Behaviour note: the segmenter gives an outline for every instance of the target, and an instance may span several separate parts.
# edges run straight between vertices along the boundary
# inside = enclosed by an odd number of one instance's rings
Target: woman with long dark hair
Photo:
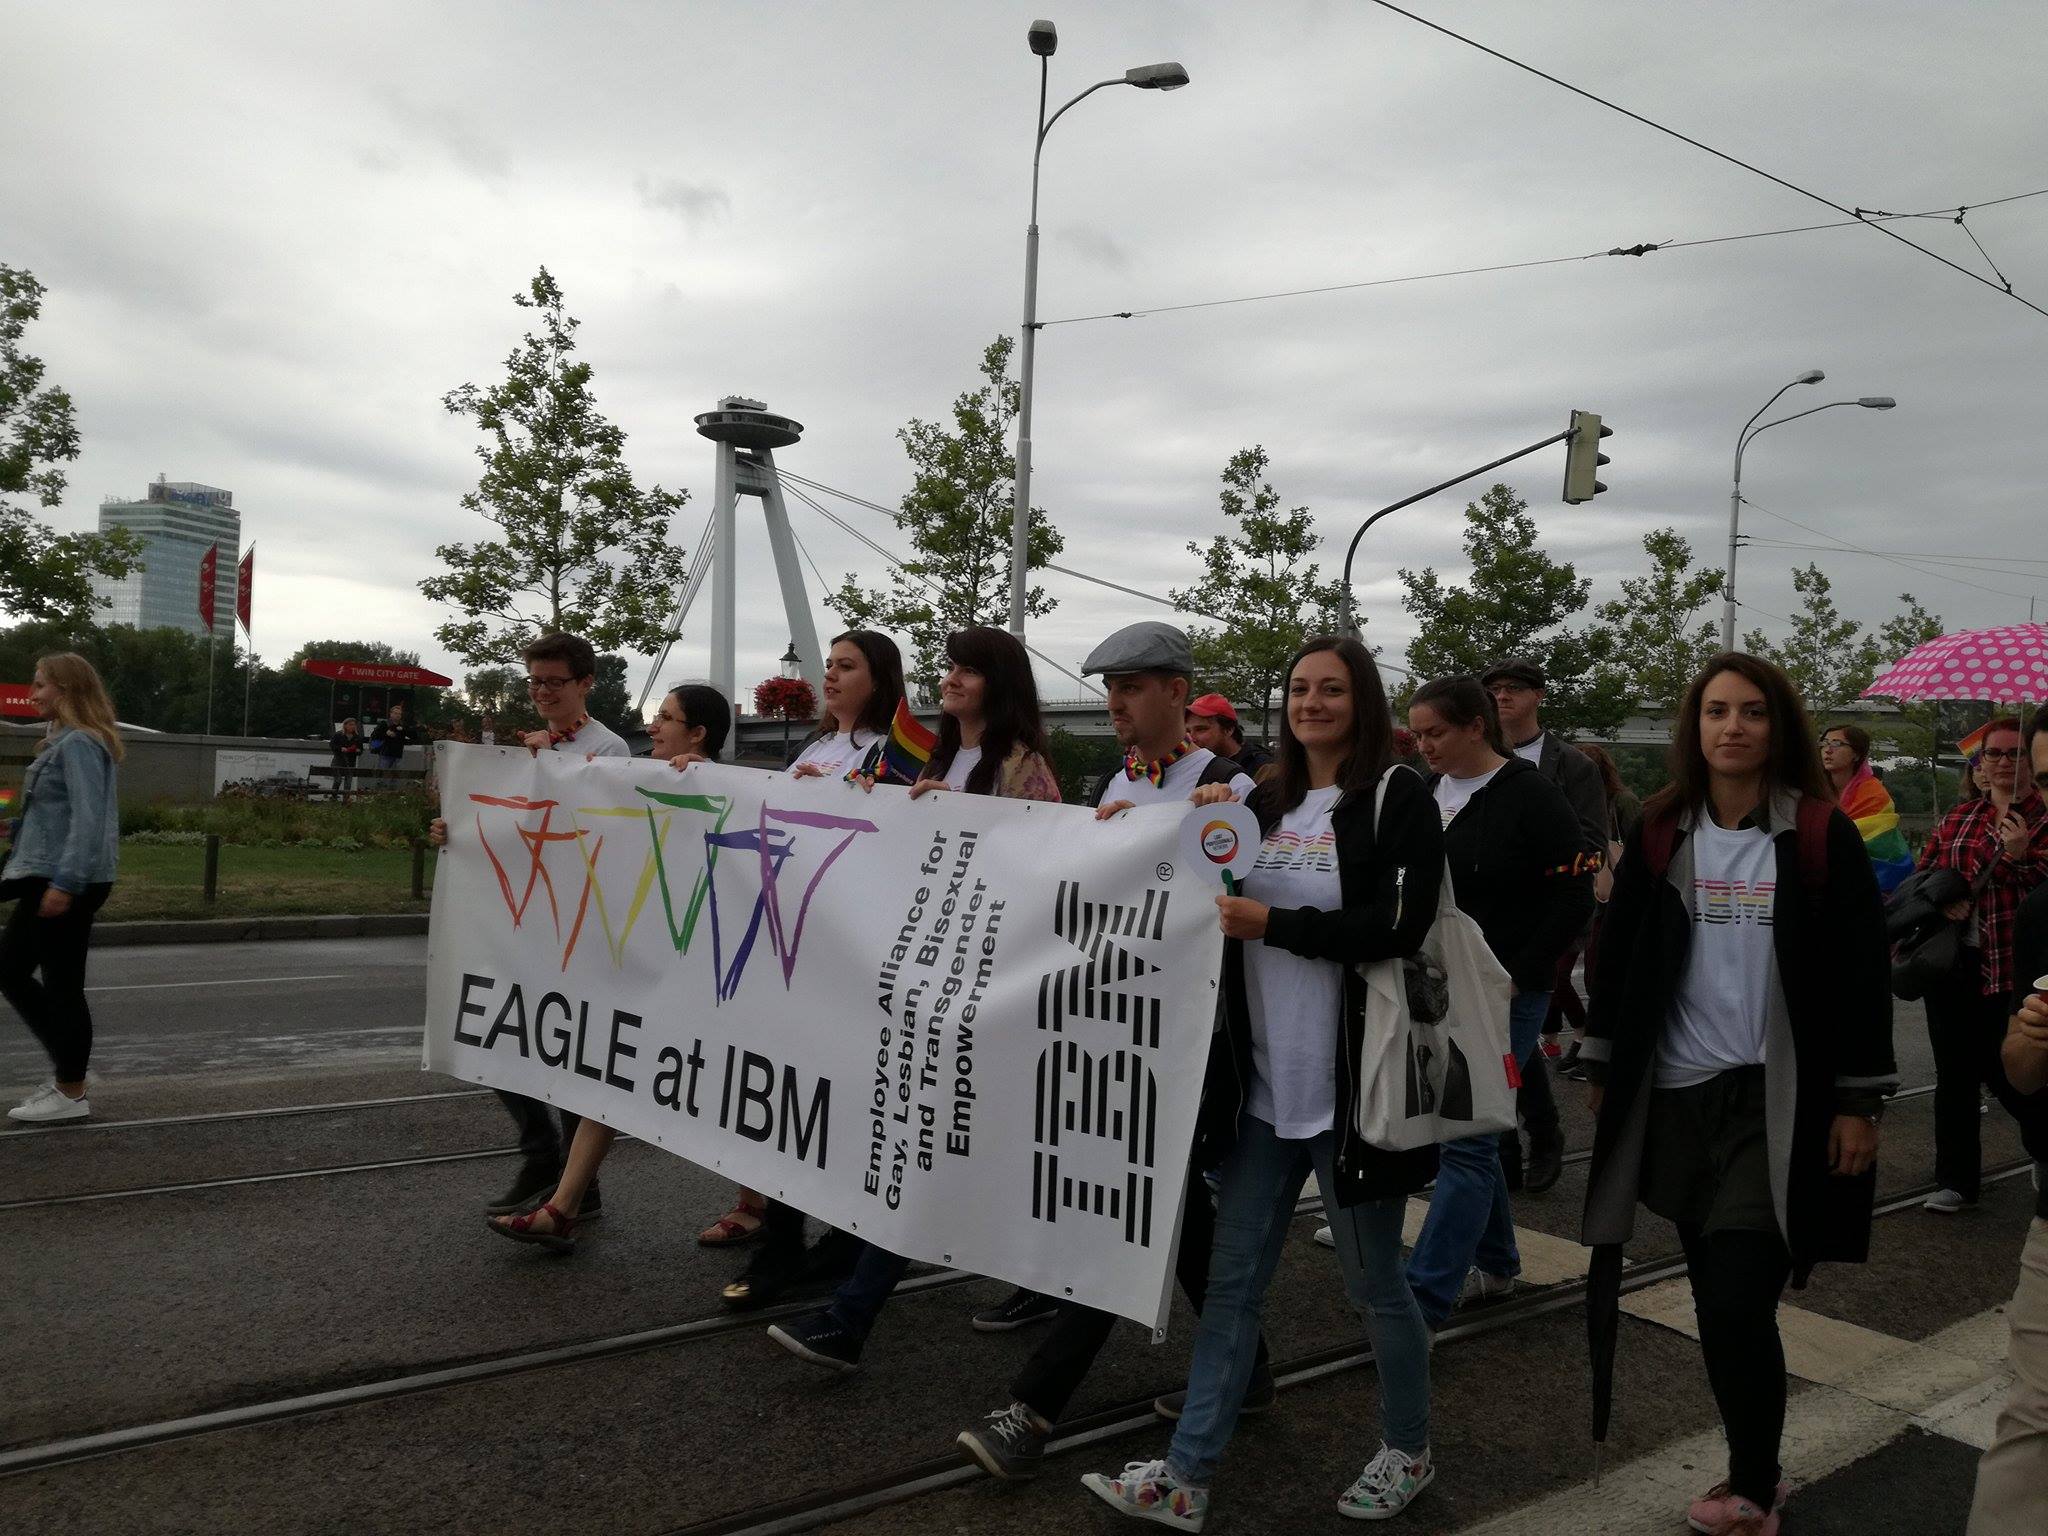
[[[1776,1311],[1787,1280],[1801,1287],[1818,1261],[1862,1262],[1868,1252],[1881,1100],[1896,1088],[1883,905],[1857,829],[1833,804],[1808,717],[1793,685],[1777,667],[1741,652],[1717,655],[1688,688],[1677,715],[1669,785],[1651,799],[1618,867],[1583,1047],[1596,1126],[1582,1241],[1617,1246],[1632,1237],[1637,1203],[1676,1224],[1688,1262],[1702,1354],[1729,1447],[1728,1476],[1690,1506],[1690,1527],[1711,1536],[1775,1536],[1786,1492],[1778,1462],[1788,1388]]]
[[[1532,762],[1506,747],[1492,693],[1474,677],[1461,676],[1426,683],[1411,699],[1408,721],[1432,773],[1428,786],[1441,818],[1457,906],[1475,921],[1514,985],[1508,1020],[1513,1060],[1522,1074],[1541,1073],[1540,1034],[1558,964],[1583,931],[1592,910],[1592,877],[1583,828],[1565,792]],[[1427,1219],[1415,1244],[1407,1273],[1425,1321],[1437,1328],[1465,1301],[1499,1297],[1514,1290],[1521,1267],[1500,1137],[1488,1134],[1447,1140]],[[1555,1126],[1532,1125],[1528,1187],[1537,1192],[1555,1183],[1561,1161],[1561,1138]]]
[[[1035,682],[1023,644],[1005,631],[976,626],[951,635],[946,643],[949,668],[940,688],[942,720],[932,757],[911,796],[947,791],[1058,803],[1062,796],[1045,754],[1045,737]],[[869,1333],[911,1261],[869,1243],[861,1245],[857,1263],[825,1308],[766,1330],[772,1340],[807,1362],[843,1372],[857,1369]]]
[[[1641,802],[1625,784],[1611,755],[1597,744],[1585,743],[1576,747],[1598,770],[1607,807],[1607,835],[1604,864],[1594,877],[1595,914],[1582,947],[1575,946],[1562,957],[1553,983],[1551,1009],[1544,1026],[1546,1037],[1556,1035],[1568,1021],[1574,1037],[1556,1066],[1558,1076],[1584,1080],[1578,1057],[1587,1015],[1575,982],[1576,963],[1582,954],[1588,983],[1596,971],[1601,926],[1624,841],[1641,815]]]
[[[577,1242],[575,1233],[598,1172],[615,1139],[615,1129],[583,1116],[574,1130],[561,1175],[552,1193],[533,1210],[489,1216],[489,1225],[498,1235],[561,1253],[573,1252]],[[709,684],[686,684],[673,687],[664,697],[649,728],[652,758],[669,761],[679,771],[699,761],[718,762],[730,731],[733,710],[723,694]],[[594,1203],[587,1215],[594,1217],[599,1209]]]
[[[11,850],[0,873],[0,900],[13,900],[14,910],[0,934],[0,989],[51,1058],[53,1079],[8,1112],[13,1121],[36,1124],[83,1120],[91,1114],[84,1089],[94,1035],[84,985],[91,928],[116,879],[119,834],[118,769],[124,750],[111,700],[95,668],[80,654],[46,655],[35,664],[29,700],[49,727],[24,775],[22,813],[11,829]]]
[[[1401,1268],[1401,1230],[1406,1198],[1428,1182],[1437,1160],[1434,1146],[1402,1154],[1372,1148],[1356,1130],[1364,995],[1359,963],[1416,954],[1435,916],[1444,862],[1441,823],[1418,776],[1394,764],[1392,720],[1371,655],[1353,638],[1310,640],[1289,665],[1276,776],[1248,796],[1265,836],[1242,893],[1216,898],[1225,943],[1222,1028],[1212,1049],[1198,1132],[1196,1165],[1220,1167],[1216,1234],[1182,1413],[1165,1457],[1082,1479],[1086,1487],[1124,1514],[1199,1532],[1207,1514],[1209,1484],[1236,1424],[1254,1365],[1265,1293],[1278,1266],[1302,1184],[1312,1170],[1329,1205],[1347,1296],[1368,1327],[1378,1370],[1382,1445],[1338,1502],[1339,1513],[1361,1519],[1391,1518],[1429,1484],[1430,1338]],[[1225,785],[1197,789],[1196,804],[1235,798]],[[1383,775],[1384,806],[1374,814]]]
[[[1970,896],[1951,907],[1947,915],[1965,925],[1956,965],[1929,989],[1924,1003],[1935,1063],[1935,1178],[1939,1187],[1923,1207],[1938,1214],[1954,1214],[1977,1204],[1981,1181],[1981,1089],[1986,1086],[2019,1119],[2035,1156],[2048,1155],[2048,1140],[2009,1083],[1999,1057],[2015,994],[2035,979],[2014,969],[2014,938],[2017,913],[2027,894],[2048,880],[2048,807],[2023,756],[2020,721],[2001,716],[1973,735],[1972,776],[1981,775],[1983,792],[1960,801],[1937,825],[1918,861],[1920,869],[1952,869],[1969,886]]]
[[[1053,801],[1060,800],[1028,653],[1015,637],[1002,630],[977,625],[952,634],[947,641],[948,670],[940,684],[941,719],[936,746],[919,785],[912,787],[912,797],[938,789]]]
[[[891,638],[874,630],[857,629],[841,633],[832,639],[825,662],[820,729],[787,770],[792,777],[847,778],[862,774],[877,758],[905,692],[901,651]],[[721,1292],[726,1305],[748,1310],[769,1304],[798,1281],[831,1283],[847,1274],[861,1247],[858,1239],[830,1227],[810,1250],[805,1249],[805,1214],[791,1206],[742,1187],[736,1206],[699,1235],[706,1246],[723,1246],[763,1238],[748,1264]]]

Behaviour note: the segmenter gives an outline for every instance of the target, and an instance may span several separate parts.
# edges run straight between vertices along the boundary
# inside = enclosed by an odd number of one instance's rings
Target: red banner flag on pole
[[[203,624],[210,634],[214,629],[216,596],[218,543],[211,545],[207,553],[202,559],[199,572],[199,597],[198,612]]]
[[[239,621],[246,634],[253,639],[253,632],[251,623],[252,605],[254,551],[252,546],[238,566],[236,610]]]

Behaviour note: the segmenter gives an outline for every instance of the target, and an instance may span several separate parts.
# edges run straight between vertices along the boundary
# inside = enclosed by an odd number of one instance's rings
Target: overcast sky
[[[691,491],[677,537],[694,542],[710,505],[713,453],[691,422],[725,393],[751,394],[807,426],[785,468],[892,505],[909,483],[896,429],[944,413],[991,337],[1017,331],[1037,67],[1023,39],[1032,10],[998,4],[136,4],[0,2],[0,260],[32,270],[51,290],[29,346],[75,399],[85,444],[57,523],[91,528],[102,496],[136,496],[157,473],[231,488],[259,554],[257,649],[277,659],[311,637],[382,637],[458,674],[431,634],[446,614],[417,593],[437,542],[480,534],[457,500],[475,482],[474,435],[438,403],[450,387],[497,378],[527,316],[509,302],[542,263],[557,276],[636,476]],[[1065,563],[1159,593],[1196,575],[1184,541],[1221,530],[1215,477],[1237,447],[1263,443],[1284,500],[1313,507],[1332,562],[1371,509],[1563,427],[1574,405],[1613,425],[1608,495],[1565,508],[1557,448],[1502,472],[1526,495],[1550,548],[1611,596],[1652,527],[1675,523],[1718,565],[1736,431],[1779,385],[1810,366],[1829,376],[1783,405],[1892,393],[1896,412],[1832,411],[1765,436],[1745,459],[1745,492],[1764,509],[1873,550],[1991,559],[1998,570],[1755,548],[1740,567],[1748,621],[1781,633],[1793,565],[1819,558],[1848,612],[1875,624],[1911,589],[1956,627],[2022,620],[2048,566],[2041,517],[2048,320],[1867,228],[1853,228],[1048,329],[1039,345],[1036,496],[1068,538]],[[1758,232],[1834,218],[1814,203],[1367,3],[1121,4],[1060,7],[1054,101],[1141,62],[1179,60],[1194,82],[1181,92],[1101,91],[1062,120],[1046,146],[1041,319]],[[2039,3],[1909,3],[1650,5],[1610,0],[1416,0],[1416,10],[1843,203],[1903,212],[1978,203],[2048,187],[2047,36]],[[1409,634],[1395,568],[1460,569],[1458,510],[1486,481],[1390,517],[1367,539],[1361,593],[1371,636],[1397,658]],[[1973,213],[1968,224],[2020,293],[2048,307],[2048,196]],[[741,679],[770,674],[787,639],[758,516],[741,524]],[[1110,627],[1166,612],[1054,575],[1060,605],[1031,638],[1069,667]],[[828,577],[881,575],[879,559],[796,503],[796,532]],[[1954,223],[1917,219],[1901,231],[1980,272],[1984,260]],[[667,672],[705,671],[708,600]],[[1830,542],[1751,507],[1744,530],[1765,539]],[[839,507],[875,537],[896,537],[876,514]]]

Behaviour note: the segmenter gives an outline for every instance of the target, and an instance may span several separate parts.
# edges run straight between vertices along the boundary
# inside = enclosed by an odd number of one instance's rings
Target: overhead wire
[[[1186,311],[1220,307],[1565,264],[1610,257],[1640,257],[1654,253],[1852,227],[1860,224],[1917,218],[1948,218],[1964,209],[1950,207],[1906,214],[1857,209],[1858,217],[1720,236],[1650,242],[1582,253],[1331,284],[1173,304],[1142,307],[1035,322],[1036,329],[1113,319],[1133,319]],[[1965,206],[1976,209],[2048,195],[2048,187]]]
[[[1916,573],[1962,586],[2022,601],[2028,601],[2031,595],[1976,583],[1855,544],[1825,530],[1803,522],[1756,502],[1745,496],[1742,504],[1827,540],[1841,549],[1879,558]]]
[[[1914,551],[1872,550],[1867,553],[1887,558],[1922,561],[1937,566],[1945,565],[1986,574],[2035,574],[2013,568],[2034,565],[2048,565],[2048,558],[2014,556],[1958,556]],[[1745,546],[1838,553],[1843,551],[1840,547],[1744,535]]]
[[[1376,5],[1630,119],[1840,213],[1854,217],[1854,210],[1832,199],[1583,88],[1387,0],[1369,0]],[[1860,220],[1886,236],[2047,318],[2048,311],[1964,266],[1904,236],[1882,221]]]

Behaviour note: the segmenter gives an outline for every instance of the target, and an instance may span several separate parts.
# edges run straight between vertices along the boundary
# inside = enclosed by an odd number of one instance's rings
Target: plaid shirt
[[[1953,808],[1936,827],[1918,861],[1919,869],[1950,868],[1974,886],[1989,867],[1989,875],[1976,904],[1981,949],[1984,995],[1997,995],[2013,989],[2013,942],[2017,910],[2028,893],[2048,879],[2048,804],[2038,789],[2031,789],[2012,804],[2030,828],[2030,840],[2021,859],[2006,857],[1997,829],[1998,818],[1988,797],[1972,800]]]

